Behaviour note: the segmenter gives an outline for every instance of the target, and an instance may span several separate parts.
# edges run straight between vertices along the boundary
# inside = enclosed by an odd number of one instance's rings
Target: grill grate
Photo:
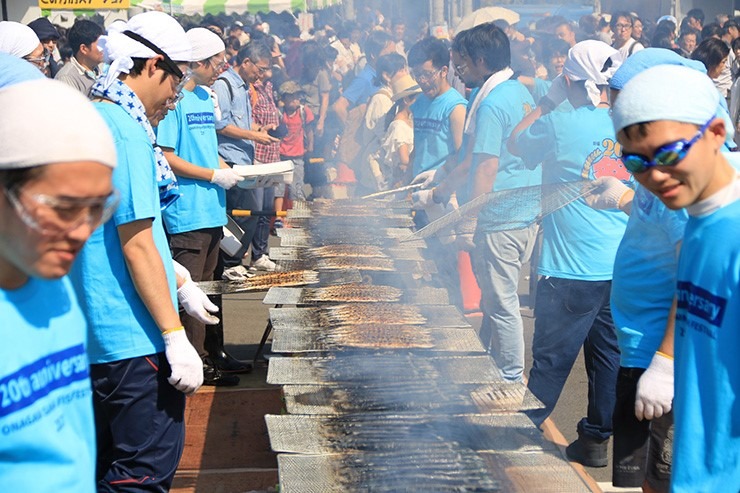
[[[423,349],[431,351],[444,352],[481,353],[486,352],[473,328],[463,329],[459,328],[445,329],[427,329],[416,327],[392,326],[375,326],[369,327],[349,326],[347,327],[334,327],[316,330],[308,329],[275,329],[273,334],[272,351],[278,353],[288,353],[342,351],[361,349],[382,350],[403,349]],[[404,331],[403,336],[398,336],[398,331]]]
[[[334,355],[330,357],[271,357],[268,369],[267,382],[271,384],[322,384],[350,382],[354,384],[363,384],[375,382],[382,378],[393,378],[393,382],[383,382],[389,387],[410,388],[415,385],[426,385],[428,380],[449,382],[461,384],[468,383],[472,384],[497,383],[502,381],[499,371],[490,356],[439,356],[420,358],[412,353],[395,352],[389,355],[375,353],[364,356],[353,354],[349,357]]]
[[[424,389],[417,386],[401,392],[394,392],[382,384],[360,386],[351,384],[333,385],[290,385],[283,387],[287,411],[293,414],[319,415],[356,414],[372,412],[391,413],[409,413],[414,414],[435,413],[439,415],[456,414],[485,413],[489,414],[514,412],[542,408],[542,403],[528,391],[522,383],[496,383],[495,387],[508,390],[507,394],[516,398],[481,403],[473,397],[475,393],[490,391],[491,384],[457,384],[445,382],[430,382]]]

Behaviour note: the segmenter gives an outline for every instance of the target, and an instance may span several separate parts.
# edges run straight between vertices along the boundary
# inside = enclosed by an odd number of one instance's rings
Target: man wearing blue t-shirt
[[[479,88],[467,112],[464,128],[463,160],[435,188],[415,193],[415,202],[421,205],[446,202],[459,183],[466,183],[467,195],[471,199],[485,193],[540,184],[540,172],[526,169],[520,159],[507,151],[506,143],[515,125],[534,108],[534,101],[525,87],[513,78],[514,73],[509,66],[511,57],[509,41],[505,33],[492,23],[480,25],[456,35],[452,48],[452,60],[458,73],[468,87]],[[521,317],[517,288],[522,265],[528,261],[533,249],[537,226],[533,224],[524,228],[508,231],[489,232],[479,226],[472,241],[474,245],[471,254],[472,267],[481,291],[481,307],[483,314],[481,336],[507,381],[519,382],[523,379],[524,356],[523,323]],[[440,170],[436,171],[433,180],[439,180]]]
[[[236,66],[228,69],[219,76],[212,86],[217,98],[220,111],[215,120],[215,126],[217,133],[219,155],[230,166],[237,165],[254,164],[254,141],[266,144],[278,142],[278,139],[268,134],[266,128],[254,124],[251,100],[252,84],[264,76],[270,70],[272,54],[268,46],[260,41],[254,41],[241,48],[236,57]],[[224,256],[225,276],[232,280],[242,280],[246,278],[247,269],[242,265],[242,258],[252,242],[259,220],[258,216],[252,217],[238,217],[234,219],[244,231],[241,241],[243,248],[236,258]],[[237,209],[241,210],[262,211],[264,203],[264,188],[245,189],[233,186],[226,194],[227,210]]]
[[[123,31],[101,37],[104,52],[111,65],[106,75],[99,78],[92,88],[95,106],[113,134],[118,159],[112,182],[121,195],[120,204],[110,220],[95,231],[75,262],[71,276],[89,326],[89,350],[98,443],[97,491],[114,491],[129,482],[149,491],[167,491],[170,487],[184,447],[184,420],[185,396],[196,391],[203,381],[202,362],[187,337],[177,311],[177,280],[163,225],[158,178],[170,171],[163,156],[155,151],[155,135],[152,127],[161,121],[177,96],[192,50],[183,30],[174,18],[160,12],[147,12],[131,17]]]
[[[163,150],[165,157],[178,177],[180,198],[165,210],[163,218],[173,259],[186,268],[192,281],[213,281],[219,257],[222,228],[226,223],[225,202],[225,191],[243,179],[219,157],[214,120],[214,104],[206,88],[213,83],[225,64],[225,45],[218,35],[205,28],[193,28],[186,33],[193,47],[193,57],[199,61],[190,63],[192,77],[183,88],[183,98],[157,127],[157,142]],[[221,374],[219,363],[225,365],[222,345],[217,343],[206,346],[205,342],[223,340],[223,327],[218,318],[206,313],[205,321],[187,314],[180,315],[189,339],[204,361],[204,385],[236,385],[239,381],[238,376]],[[233,371],[248,371],[249,367],[233,362]],[[206,322],[211,333],[220,329],[221,333],[206,337]],[[188,288],[180,287],[180,292]]]
[[[668,332],[663,343],[653,357],[673,361],[671,346],[664,343],[675,336],[675,395],[673,401],[675,428],[671,488],[672,492],[740,491],[740,416],[736,396],[740,390],[740,367],[737,363],[736,349],[740,343],[740,334],[737,329],[740,318],[740,183],[737,172],[721,151],[726,137],[725,122],[716,114],[720,97],[709,78],[695,70],[680,66],[660,65],[643,71],[626,83],[614,105],[612,119],[623,150],[622,159],[637,181],[671,209],[686,208],[689,217],[681,248],[676,276],[676,296],[675,333]]]
[[[421,173],[436,170],[443,166],[449,169],[454,168],[456,154],[461,148],[466,100],[448,83],[449,57],[449,50],[443,41],[434,38],[427,38],[412,46],[408,53],[409,65],[416,80],[423,91],[411,107],[414,121],[414,149],[412,159],[412,170],[414,178]],[[452,303],[458,306],[462,305],[459,276],[457,266],[457,247],[453,244],[444,244],[436,238],[429,238],[428,243],[428,251],[437,264],[442,284],[448,291]],[[417,227],[423,227],[430,221],[426,210],[419,210],[414,218]]]
[[[544,217],[542,251],[538,268],[539,280],[535,305],[535,330],[533,342],[533,364],[527,386],[546,407],[526,412],[538,427],[552,412],[579,352],[583,346],[589,386],[588,414],[578,424],[578,439],[568,447],[567,454],[573,460],[591,467],[607,466],[608,441],[611,435],[619,357],[616,334],[609,303],[614,258],[628,218],[618,209],[594,210],[584,200],[577,200]],[[609,117],[607,81],[618,65],[617,51],[598,41],[589,40],[577,44],[569,51],[562,76],[566,82],[568,98],[575,110],[545,112],[541,107],[526,118],[516,129],[510,147],[530,168],[542,163],[543,182],[548,185],[609,176],[630,177],[619,160],[619,151]]]

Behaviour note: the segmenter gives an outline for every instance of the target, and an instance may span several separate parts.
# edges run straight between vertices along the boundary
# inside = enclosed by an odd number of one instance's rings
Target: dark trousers
[[[270,232],[271,216],[260,216],[257,221],[257,226],[251,244],[252,248],[252,252],[251,256],[252,260],[257,260],[262,256],[268,254],[268,243]],[[261,211],[274,211],[275,187],[262,188],[262,202]]]
[[[545,404],[545,408],[525,412],[539,427],[554,409],[580,350],[583,346],[588,383],[588,401],[587,416],[577,425],[580,432],[595,439],[602,440],[610,437],[612,432],[612,419],[616,398],[616,386],[620,355],[614,326],[609,305],[611,281],[586,281],[547,277],[542,277],[538,283],[535,311],[535,329],[533,341],[533,364],[527,385],[533,394]]]
[[[613,450],[613,468],[612,481],[614,486],[623,487],[640,487],[646,479],[655,491],[668,492],[672,462],[673,428],[673,412],[652,420],[638,420],[635,414],[635,405],[637,384],[640,377],[646,370],[642,368],[629,368],[621,367],[618,374],[615,409],[613,419],[614,431]]]
[[[164,353],[150,355],[108,363],[91,365],[91,374],[97,438],[97,492],[167,492],[170,488],[183,451],[185,432],[184,419],[185,395],[167,382],[171,371]]]
[[[193,281],[210,281],[214,279],[214,272],[217,266],[220,253],[220,242],[223,235],[222,227],[210,228],[175,234],[169,236],[169,243],[173,259],[189,270]],[[188,337],[191,343],[202,358],[206,356],[204,345],[206,325],[181,310],[180,317]]]
[[[248,210],[255,212],[274,209],[274,187],[251,189],[245,189],[238,187],[234,187],[226,192],[226,198],[227,212],[235,209]],[[269,217],[254,216],[250,217],[233,217],[234,221],[240,226],[244,233],[240,240],[245,251],[252,245],[252,258],[256,259],[267,251],[267,242],[269,238]],[[241,265],[242,258],[231,257],[224,255],[224,266],[227,268]],[[260,255],[255,256],[256,252]]]

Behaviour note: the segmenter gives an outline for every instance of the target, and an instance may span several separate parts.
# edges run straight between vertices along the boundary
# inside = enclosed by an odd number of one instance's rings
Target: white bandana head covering
[[[197,27],[187,31],[186,35],[192,47],[192,60],[199,61],[205,60],[221,52],[225,51],[225,45],[223,40],[216,34],[208,29]]]
[[[0,21],[0,52],[6,53],[21,58],[30,54],[39,46],[40,42],[34,31],[29,27],[18,22],[6,21]]]
[[[19,83],[0,90],[0,133],[3,137],[2,151],[0,155],[0,169],[19,169],[51,164],[81,161],[94,161],[112,168],[116,166],[116,151],[112,136],[105,122],[87,98],[77,90],[61,82],[43,78]],[[40,139],[39,130],[50,121],[65,122],[55,127],[55,131],[46,133]]]
[[[124,26],[118,25],[99,38],[98,45],[104,55],[104,61],[111,65],[103,80],[103,85],[106,89],[122,73],[128,73],[133,66],[133,58],[153,58],[159,54],[139,42],[124,34],[125,31],[130,31],[144,38],[168,55],[171,60],[178,62],[187,62],[192,61],[192,50],[184,30],[174,18],[162,12],[151,11],[135,15]]]
[[[601,100],[599,86],[608,85],[609,80],[619,67],[622,61],[618,51],[605,43],[597,40],[587,40],[578,43],[569,50],[564,66],[562,75],[573,81],[586,81],[585,85],[590,100],[595,107]],[[609,67],[604,68],[609,62]]]
[[[709,77],[694,69],[675,65],[660,65],[648,69],[629,80],[624,86],[612,109],[612,119],[616,133],[633,124],[663,120],[702,125],[717,114],[720,95]]]

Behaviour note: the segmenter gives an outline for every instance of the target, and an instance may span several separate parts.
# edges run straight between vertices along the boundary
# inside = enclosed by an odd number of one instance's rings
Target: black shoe
[[[243,374],[251,372],[254,366],[251,363],[238,360],[227,353],[223,349],[219,351],[209,355],[209,360],[222,372],[232,374]]]
[[[240,380],[238,376],[230,374],[224,374],[216,367],[208,363],[204,362],[203,368],[204,378],[203,385],[214,386],[235,386],[239,384]]]
[[[606,467],[608,462],[608,447],[609,439],[601,440],[596,439],[579,433],[579,438],[566,447],[566,455],[570,461],[579,463],[588,467]]]

